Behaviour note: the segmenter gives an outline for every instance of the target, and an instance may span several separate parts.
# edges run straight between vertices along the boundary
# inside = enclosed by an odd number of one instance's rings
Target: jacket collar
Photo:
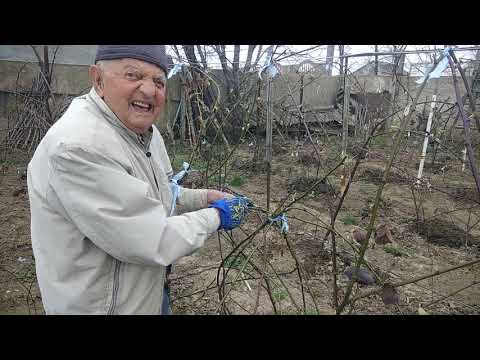
[[[92,87],[87,97],[91,101],[95,104],[105,119],[119,131],[122,132],[133,139],[141,145],[148,149],[152,137],[153,131],[152,127],[147,131],[143,135],[143,139],[144,145],[140,140],[140,135],[131,130],[124,125],[116,115],[98,94],[94,88]]]

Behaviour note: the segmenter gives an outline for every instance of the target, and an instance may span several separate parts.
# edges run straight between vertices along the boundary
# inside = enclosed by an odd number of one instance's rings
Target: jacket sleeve
[[[204,189],[194,189],[182,188],[182,189],[177,199],[177,204],[178,208],[177,212],[180,214],[185,212],[189,212],[194,211],[205,208],[208,206],[207,200],[207,196],[208,190]]]
[[[148,196],[149,184],[130,175],[122,165],[113,159],[97,151],[74,146],[64,147],[51,157],[52,169],[50,176],[50,185],[57,195],[66,211],[78,229],[100,248],[121,261],[154,266],[171,264],[181,257],[190,254],[203,245],[204,241],[219,228],[220,221],[215,209],[205,209],[176,216],[168,217],[161,202]]]

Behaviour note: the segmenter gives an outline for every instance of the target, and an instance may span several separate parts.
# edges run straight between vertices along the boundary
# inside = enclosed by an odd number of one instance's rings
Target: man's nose
[[[156,91],[156,87],[152,79],[144,79],[140,87],[140,90],[144,95],[149,96],[155,96]]]

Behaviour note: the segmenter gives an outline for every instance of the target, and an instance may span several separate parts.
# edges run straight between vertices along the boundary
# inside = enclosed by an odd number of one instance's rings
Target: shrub
[[[356,225],[358,224],[358,220],[356,219],[351,215],[346,215],[342,220],[342,222],[346,225]]]
[[[229,181],[229,183],[231,186],[235,186],[237,187],[243,185],[245,183],[245,179],[241,176],[235,175],[232,180]]]

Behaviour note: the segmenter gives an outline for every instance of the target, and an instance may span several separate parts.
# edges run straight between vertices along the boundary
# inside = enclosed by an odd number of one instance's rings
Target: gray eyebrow
[[[132,68],[136,70],[140,70],[139,71],[141,70],[137,67],[133,65],[129,64],[128,64],[122,69],[124,70],[128,70],[126,69]]]
[[[123,69],[124,71],[130,68],[140,71],[142,70],[140,69],[134,65],[128,64]],[[156,76],[151,77],[155,79],[160,79],[166,81],[166,76],[163,74]]]

